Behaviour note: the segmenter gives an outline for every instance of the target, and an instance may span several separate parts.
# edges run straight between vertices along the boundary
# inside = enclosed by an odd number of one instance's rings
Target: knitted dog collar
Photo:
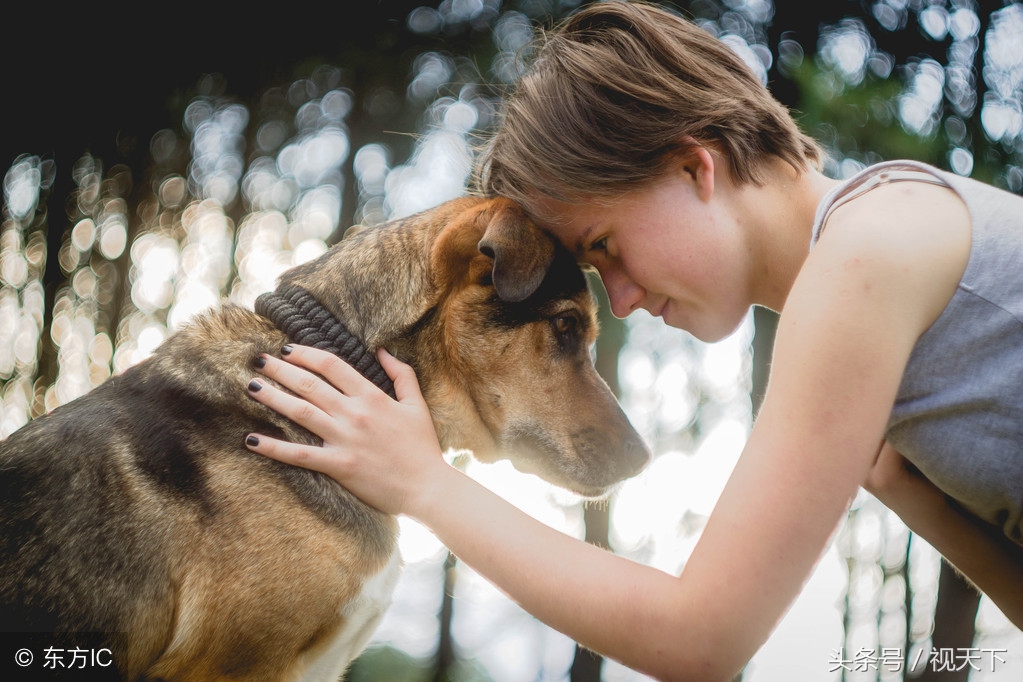
[[[393,384],[373,353],[305,289],[296,285],[280,285],[277,290],[260,295],[255,302],[255,312],[268,319],[292,341],[298,344],[310,346],[331,352],[347,362],[378,387],[394,398],[395,394]]]

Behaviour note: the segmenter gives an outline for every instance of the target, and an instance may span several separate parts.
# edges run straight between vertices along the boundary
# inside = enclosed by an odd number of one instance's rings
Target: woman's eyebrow
[[[586,253],[591,234],[595,232],[598,224],[597,222],[593,222],[583,229],[582,233],[574,240],[574,244],[571,250],[577,259],[582,258]]]

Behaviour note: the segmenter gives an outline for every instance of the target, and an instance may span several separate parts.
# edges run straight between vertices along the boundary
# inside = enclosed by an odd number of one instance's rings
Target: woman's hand
[[[261,356],[261,373],[294,393],[290,394],[259,378],[253,379],[248,386],[250,396],[318,436],[324,441],[321,447],[284,441],[253,433],[245,440],[249,449],[277,460],[328,474],[368,504],[390,514],[406,513],[414,506],[414,493],[429,487],[426,482],[433,473],[449,468],[443,459],[434,426],[413,370],[382,349],[377,354],[379,361],[393,382],[398,400],[393,400],[344,361],[330,353],[310,347],[296,345],[284,347],[282,360],[269,356]]]

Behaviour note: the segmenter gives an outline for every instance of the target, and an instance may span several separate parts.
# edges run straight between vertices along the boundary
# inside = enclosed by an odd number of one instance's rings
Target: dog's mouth
[[[567,453],[544,431],[522,424],[510,429],[500,443],[501,457],[509,460],[516,470],[528,474],[535,475],[548,482],[586,498],[600,498],[606,496],[613,486],[593,480],[601,478],[601,472],[595,467],[588,467],[580,460],[575,452]]]

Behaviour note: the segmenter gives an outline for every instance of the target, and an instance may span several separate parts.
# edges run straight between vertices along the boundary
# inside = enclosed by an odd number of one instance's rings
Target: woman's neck
[[[751,255],[755,264],[751,286],[752,303],[780,312],[791,288],[809,252],[812,230],[817,208],[822,198],[838,183],[815,170],[796,172],[787,164],[779,160],[769,177],[773,179],[761,186],[747,184],[737,192],[739,219],[747,226]]]

